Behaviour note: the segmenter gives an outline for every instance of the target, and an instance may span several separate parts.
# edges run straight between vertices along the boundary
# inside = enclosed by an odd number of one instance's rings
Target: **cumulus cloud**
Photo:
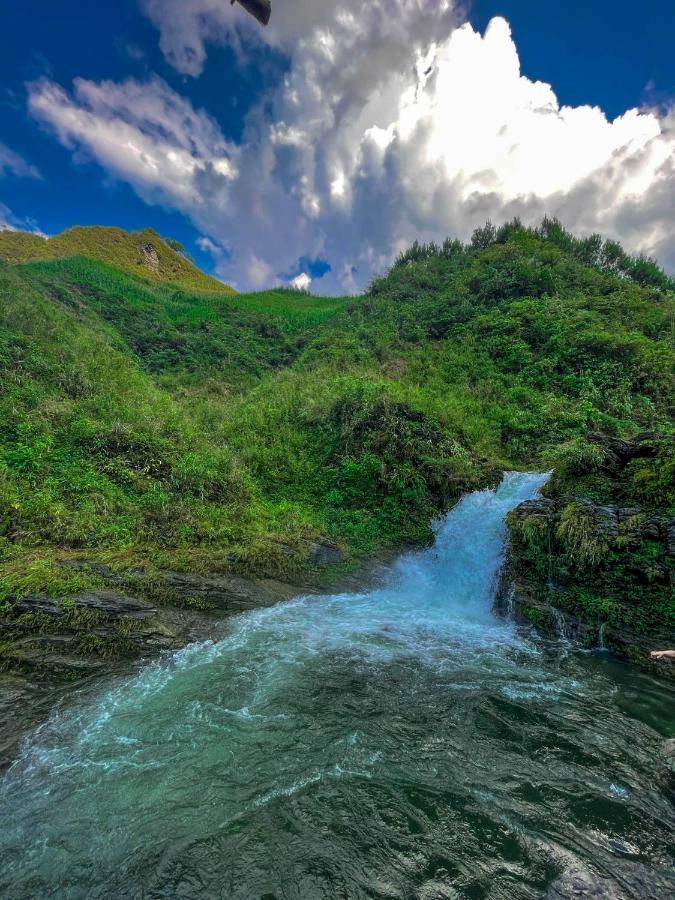
[[[460,21],[451,0],[344,0],[339,4],[314,0],[275,0],[272,26],[262,30],[241,9],[217,0],[140,0],[146,12],[159,29],[162,51],[179,71],[197,77],[205,61],[209,42],[230,43],[243,53],[254,53],[263,40],[289,58],[284,79],[250,112],[241,145],[226,142],[216,122],[160,80],[93,83],[77,79],[72,93],[45,79],[30,86],[30,110],[79,156],[96,159],[109,173],[132,184],[144,200],[167,204],[186,212],[209,241],[219,276],[241,287],[261,287],[281,279],[302,258],[327,260],[331,267],[313,285],[334,292],[357,291],[413,239],[466,238],[477,224],[518,216],[532,222],[548,212],[582,234],[597,230],[622,240],[630,250],[654,253],[664,262],[674,264],[675,114],[632,110],[610,122],[599,108],[560,106],[552,86],[524,77],[508,23],[494,18],[484,36]]]
[[[308,290],[312,282],[312,278],[307,273],[303,272],[293,278],[289,282],[290,286],[298,290]]]

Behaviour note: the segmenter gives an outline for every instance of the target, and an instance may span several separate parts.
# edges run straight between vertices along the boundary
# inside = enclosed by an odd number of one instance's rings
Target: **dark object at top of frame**
[[[245,8],[247,12],[257,19],[258,22],[264,26],[268,25],[271,15],[271,4],[270,0],[237,0],[237,2]],[[232,5],[236,0],[231,0]]]

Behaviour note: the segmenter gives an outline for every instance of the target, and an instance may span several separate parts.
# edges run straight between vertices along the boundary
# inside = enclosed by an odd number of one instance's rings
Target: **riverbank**
[[[100,586],[63,599],[40,595],[23,597],[0,617],[3,633],[0,676],[0,772],[11,764],[22,739],[75,696],[79,698],[97,690],[108,680],[131,674],[166,652],[176,651],[194,642],[220,639],[232,615],[272,606],[299,596],[318,594],[321,589],[352,591],[374,586],[398,553],[382,554],[349,571],[339,568],[335,548],[317,545],[314,551],[315,567],[307,572],[306,582],[293,584],[272,579],[219,574],[199,575],[192,573],[164,571],[122,573],[103,563],[67,560],[67,568],[96,577]]]

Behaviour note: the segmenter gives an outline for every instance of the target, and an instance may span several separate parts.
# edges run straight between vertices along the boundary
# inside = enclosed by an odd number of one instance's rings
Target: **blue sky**
[[[18,218],[35,222],[44,233],[53,234],[73,224],[116,225],[129,230],[149,226],[186,244],[205,270],[213,269],[213,258],[200,250],[195,241],[200,233],[183,214],[143,202],[128,184],[108,178],[97,164],[74,164],[70,153],[27,114],[25,84],[46,75],[65,85],[77,77],[118,80],[129,76],[144,77],[154,71],[216,117],[228,137],[240,138],[246,112],[259,95],[262,86],[280,75],[285,60],[279,55],[266,53],[238,66],[231,49],[214,48],[203,76],[199,80],[187,79],[166,63],[159,48],[157,32],[141,13],[137,0],[118,0],[93,4],[84,0],[63,0],[59,3],[37,0],[26,3],[10,4],[2,13],[2,32],[0,60],[0,139],[40,169],[42,180],[7,178],[0,182],[0,198]],[[224,92],[222,84],[236,82],[236,93]]]
[[[351,84],[335,101],[335,109],[350,108],[344,122],[364,121],[357,145],[348,125],[305,131],[302,115],[294,111],[284,79],[297,80],[299,96],[310,90],[308,52],[297,47],[323,33],[333,34],[346,60],[362,52],[364,65],[378,53],[393,72],[387,84],[401,80],[400,97],[415,61],[391,63],[396,34],[382,36],[375,23],[355,50],[339,45],[342,33],[332,19],[297,24],[287,0],[273,0],[273,15],[278,11],[280,31],[262,39],[241,9],[226,2],[194,44],[204,51],[203,65],[183,62],[166,47],[177,40],[170,30],[177,0],[120,0],[99,4],[77,0],[6,4],[2,14],[0,66],[0,142],[41,176],[31,177],[17,164],[7,164],[0,185],[0,202],[7,224],[55,233],[72,224],[112,224],[131,229],[148,225],[183,242],[203,267],[248,288],[305,273],[333,291],[360,287],[408,238],[454,232],[463,237],[481,214],[561,212],[582,232],[598,225],[635,248],[655,252],[668,264],[673,250],[664,211],[657,214],[655,178],[661,178],[673,146],[660,137],[659,160],[640,181],[640,200],[598,220],[581,211],[575,190],[603,198],[595,157],[558,183],[542,176],[531,188],[512,174],[508,156],[487,160],[495,173],[489,190],[476,181],[459,193],[451,170],[443,184],[411,189],[403,165],[422,168],[399,129],[398,97],[363,97]],[[609,121],[635,107],[657,106],[663,124],[675,94],[675,13],[670,2],[633,3],[605,0],[474,0],[466,13],[448,13],[443,0],[375,0],[410,26],[412,52],[446,40],[465,18],[480,36],[496,15],[507,19],[524,77],[551,85],[560,105],[601,107]],[[93,121],[72,126],[67,117],[88,107],[85,99],[70,100],[74,78],[92,85],[120,84],[131,78],[152,93],[161,79],[165,115],[180,115],[168,97],[183,98],[209,125],[201,147],[187,149],[197,162],[200,186],[173,190],[170,184],[149,185],[118,163],[123,146],[112,161],[92,143]],[[161,159],[166,122],[115,110],[106,98],[105,122],[130,121],[143,134],[149,130]],[[347,190],[328,190],[325,170],[336,136],[345,143]],[[463,89],[461,72],[457,84],[433,95],[427,117],[416,122],[421,134],[429,132],[429,116],[459,115],[446,93]],[[465,167],[470,147],[459,160],[437,148],[467,128],[464,119],[434,136],[438,165]],[[54,94],[45,94],[39,112],[29,111],[27,86],[38,82],[60,89],[59,114],[49,111]],[[215,159],[231,158],[238,174],[202,187]],[[183,11],[193,5],[195,18],[186,20],[185,33],[203,21],[204,0],[184,0]],[[267,147],[280,125],[287,129],[270,164]],[[368,131],[370,113],[376,131],[396,121],[396,140]],[[493,43],[497,68],[509,37],[500,31]],[[589,126],[589,142],[604,146],[603,126]],[[483,116],[479,92],[468,126]],[[644,144],[647,122],[629,130]],[[289,134],[301,131],[300,144],[311,144],[311,158]],[[301,182],[308,169],[313,177],[311,189]],[[640,227],[653,243],[639,243]],[[533,140],[527,129],[514,142]],[[266,172],[256,187],[256,165]],[[645,220],[644,205],[655,210]],[[326,85],[336,79],[326,70]]]

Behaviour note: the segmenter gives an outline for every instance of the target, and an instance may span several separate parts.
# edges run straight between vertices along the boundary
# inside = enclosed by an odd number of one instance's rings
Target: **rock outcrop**
[[[11,759],[22,732],[40,722],[60,698],[77,687],[170,649],[175,650],[194,640],[215,639],[223,634],[225,616],[251,609],[271,605],[308,590],[274,580],[215,574],[205,576],[171,571],[119,573],[104,563],[70,561],[67,566],[90,573],[106,584],[106,589],[83,591],[66,599],[38,594],[17,598],[0,620],[0,769]]]
[[[298,594],[299,587],[267,579],[259,579],[228,575],[203,576],[171,571],[154,572],[151,576],[142,571],[120,574],[104,564],[70,562],[70,566],[93,571],[113,589],[86,591],[65,599],[41,595],[20,597],[3,616],[3,636],[0,659],[4,670],[30,671],[47,675],[71,675],[100,668],[101,661],[112,658],[134,658],[182,646],[205,627],[205,615],[232,614],[258,607],[269,606]]]
[[[542,498],[525,502],[509,515],[510,545],[500,603],[510,603],[518,617],[533,624],[544,634],[559,634],[588,646],[602,645],[642,665],[649,666],[649,650],[675,644],[675,517],[668,501],[672,487],[662,475],[673,456],[671,440],[649,433],[626,441],[592,432],[587,439],[594,452],[586,457],[593,463],[554,474]],[[675,665],[659,664],[659,671],[675,676]],[[648,488],[654,482],[660,490]]]
[[[139,249],[141,256],[141,260],[143,265],[154,273],[158,273],[160,266],[160,261],[158,253],[154,245],[148,242],[139,245]]]

